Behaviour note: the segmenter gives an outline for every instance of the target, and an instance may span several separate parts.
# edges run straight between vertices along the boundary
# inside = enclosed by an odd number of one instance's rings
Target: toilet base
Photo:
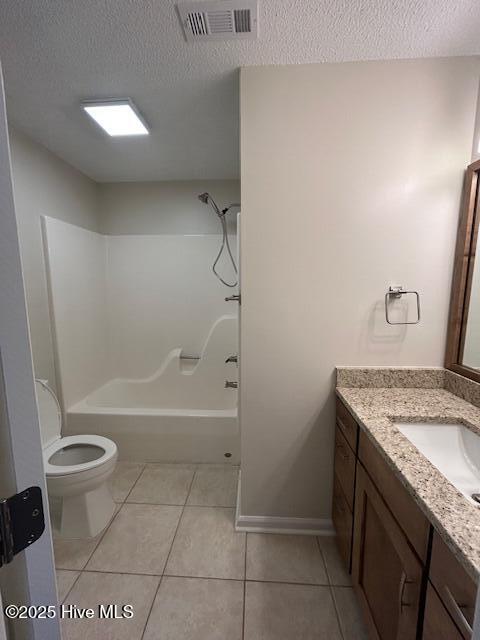
[[[56,535],[63,538],[92,538],[96,536],[104,530],[111,520],[115,511],[115,505],[106,481],[96,488],[88,492],[78,495],[66,496],[61,499],[60,528]]]

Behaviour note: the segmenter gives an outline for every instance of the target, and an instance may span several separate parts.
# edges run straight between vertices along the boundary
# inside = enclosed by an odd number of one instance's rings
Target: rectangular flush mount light
[[[121,100],[100,100],[86,101],[82,102],[82,107],[91,118],[110,136],[127,136],[148,135],[149,132],[145,123],[132,101],[128,99]]]

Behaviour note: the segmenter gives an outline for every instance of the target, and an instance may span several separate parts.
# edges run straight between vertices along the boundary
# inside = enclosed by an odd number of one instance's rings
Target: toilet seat
[[[43,454],[44,469],[49,498],[55,498],[57,536],[67,538],[93,538],[105,529],[115,513],[115,507],[109,482],[114,471],[118,455],[117,445],[110,439],[97,435],[75,435],[62,437],[62,412],[56,395],[48,385],[48,381],[36,379],[35,384]]]
[[[44,466],[47,477],[53,477],[64,476],[78,473],[83,471],[95,469],[114,457],[117,452],[117,447],[115,443],[109,439],[98,435],[79,435],[75,436],[68,436],[59,438],[46,447],[43,451]],[[96,459],[88,462],[78,464],[62,465],[51,464],[49,461],[55,453],[66,447],[81,446],[94,446],[103,450],[103,454]]]

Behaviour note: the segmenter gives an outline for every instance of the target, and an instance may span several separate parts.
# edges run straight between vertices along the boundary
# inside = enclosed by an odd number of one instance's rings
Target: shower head
[[[210,204],[212,207],[217,216],[221,218],[222,214],[219,208],[214,200],[208,192],[205,192],[198,195],[198,199],[203,203],[206,204]]]

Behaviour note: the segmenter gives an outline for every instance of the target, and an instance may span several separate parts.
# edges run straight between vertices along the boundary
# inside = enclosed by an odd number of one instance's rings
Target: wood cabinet
[[[476,586],[438,534],[373,442],[358,425],[343,403],[337,397],[337,417],[335,439],[335,463],[332,517],[337,534],[338,547],[352,578],[372,640],[470,640],[476,596]]]
[[[355,507],[355,528],[352,561],[352,575],[355,587],[364,609],[372,637],[384,640],[416,640],[422,578],[422,566],[409,544],[402,530],[387,507],[380,494],[362,466],[360,465],[357,472]]]
[[[337,534],[337,541],[339,550],[349,571],[351,567],[351,560],[353,525],[353,516],[355,493],[356,456],[358,444],[358,426],[341,401],[337,399],[337,418],[335,436],[334,471],[333,505],[332,510],[332,518]]]

